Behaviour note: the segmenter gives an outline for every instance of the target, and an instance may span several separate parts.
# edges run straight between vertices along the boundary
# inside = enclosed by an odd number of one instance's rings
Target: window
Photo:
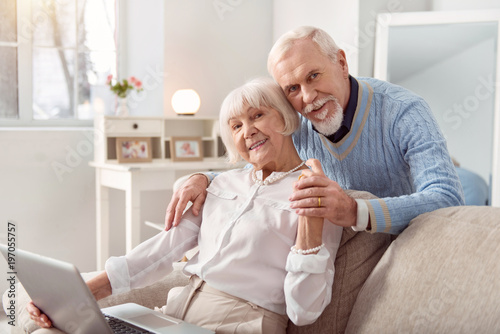
[[[64,125],[89,124],[88,120],[92,120],[95,109],[112,110],[115,100],[105,83],[109,74],[116,76],[116,1],[102,0],[0,0],[0,124],[27,125],[25,124],[51,125],[60,124]]]
[[[16,1],[0,0],[0,8],[3,8],[0,12],[0,117],[11,119],[16,118],[18,113],[18,97],[17,88],[18,84],[17,71],[17,28],[16,5]]]

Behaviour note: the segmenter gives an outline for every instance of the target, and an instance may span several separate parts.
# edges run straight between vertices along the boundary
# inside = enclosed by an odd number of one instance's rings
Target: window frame
[[[75,118],[69,119],[48,119],[40,120],[34,119],[33,106],[33,43],[32,34],[33,30],[32,15],[32,1],[26,1],[16,0],[17,18],[17,42],[4,42],[0,41],[0,46],[17,47],[18,107],[18,118],[8,119],[0,119],[0,127],[74,127],[76,128],[93,126],[94,120],[90,119],[84,120]],[[119,1],[115,0],[116,9],[115,13],[116,17],[116,36],[119,36]],[[116,55],[118,60],[120,38],[116,38]],[[78,102],[76,98],[73,108],[77,118],[78,108],[76,108]],[[78,55],[79,47],[78,43],[75,48],[64,48],[74,50]],[[76,69],[78,57],[75,57],[74,64]],[[72,83],[77,86],[77,79]],[[77,24],[76,30],[77,35],[79,28]],[[120,68],[117,60],[117,70]]]

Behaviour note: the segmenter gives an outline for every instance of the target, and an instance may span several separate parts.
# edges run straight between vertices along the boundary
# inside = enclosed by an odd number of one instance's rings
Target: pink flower
[[[135,77],[131,76],[128,80],[126,79],[112,81],[112,75],[108,75],[107,79],[107,83],[109,86],[111,91],[121,98],[125,98],[130,90],[135,90],[138,92],[142,91],[142,82]]]

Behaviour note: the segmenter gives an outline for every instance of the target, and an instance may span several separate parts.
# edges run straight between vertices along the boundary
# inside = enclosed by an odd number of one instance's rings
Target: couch
[[[287,332],[295,334],[345,333],[500,333],[500,208],[481,206],[446,207],[414,218],[408,228],[396,238],[388,235],[362,232],[355,233],[350,229],[345,229],[335,263],[336,270],[332,301],[318,320],[310,325],[298,327],[290,323]],[[178,263],[175,270],[161,281],[149,287],[132,291],[123,295],[111,296],[98,302],[101,307],[132,301],[151,308],[163,305],[168,291],[173,287],[186,285],[188,279],[182,272],[182,263]],[[18,325],[11,333],[33,332],[37,328],[28,318],[22,306],[30,299],[20,292],[17,302],[19,308]],[[9,301],[4,293],[4,306]],[[360,193],[354,197],[363,198],[364,194]]]

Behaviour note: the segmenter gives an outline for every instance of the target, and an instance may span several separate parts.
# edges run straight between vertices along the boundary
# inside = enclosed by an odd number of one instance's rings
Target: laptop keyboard
[[[129,323],[111,316],[106,314],[103,315],[114,333],[122,334],[130,334],[149,333],[153,334],[154,333],[133,325]]]

